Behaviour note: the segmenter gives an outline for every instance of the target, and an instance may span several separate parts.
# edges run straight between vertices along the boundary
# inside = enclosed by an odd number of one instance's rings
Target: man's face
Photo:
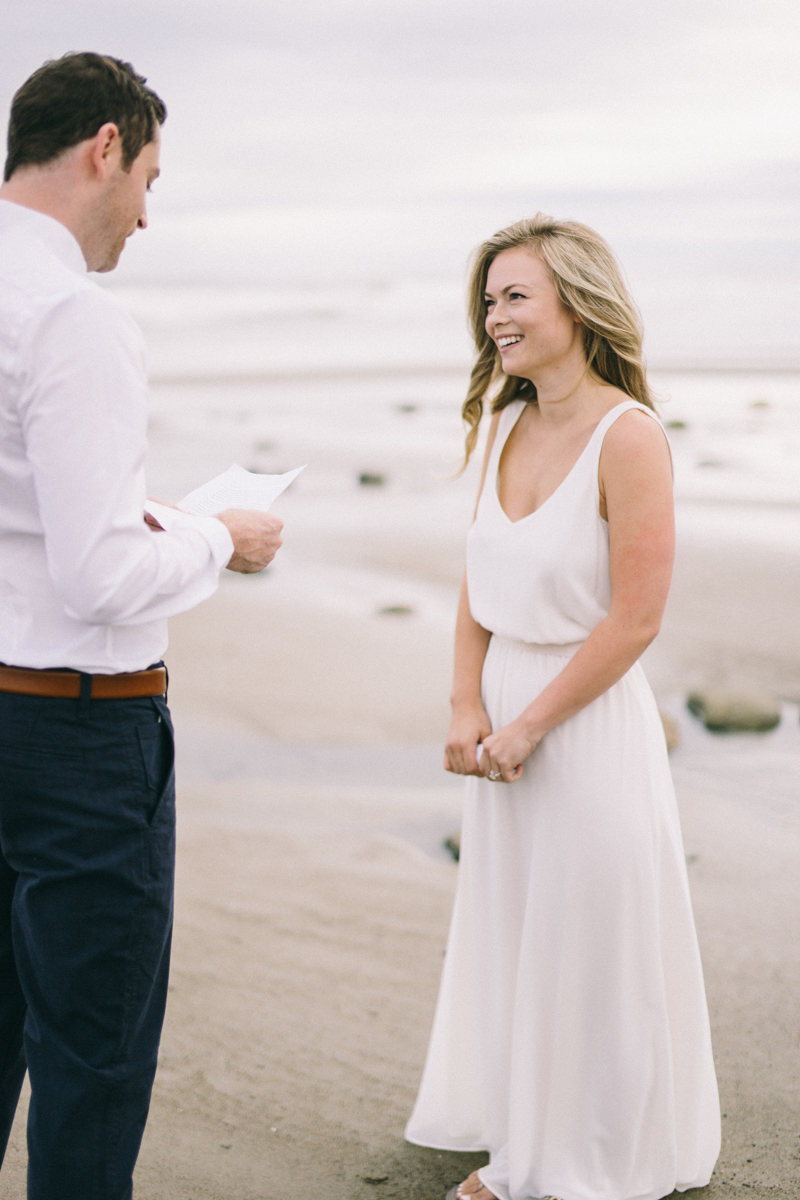
[[[98,217],[89,269],[107,273],[116,267],[127,239],[139,228],[143,229],[147,226],[146,197],[151,185],[159,174],[160,131],[157,125],[154,140],[146,144],[127,172],[118,163],[110,176]]]

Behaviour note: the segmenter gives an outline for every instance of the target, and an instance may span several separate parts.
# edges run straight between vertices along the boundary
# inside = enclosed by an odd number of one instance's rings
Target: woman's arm
[[[446,770],[460,774],[482,775],[476,756],[477,745],[491,734],[491,724],[481,701],[481,680],[483,665],[491,634],[474,620],[470,613],[466,577],[462,583],[456,624],[454,676],[451,697],[452,718],[445,749],[444,765]]]
[[[476,756],[476,745],[491,733],[491,724],[481,701],[481,679],[483,666],[491,634],[474,620],[470,613],[466,574],[461,587],[456,624],[454,675],[451,697],[452,718],[445,748],[444,765],[446,770],[460,774],[482,775]],[[489,431],[478,492],[478,503],[483,489],[489,459],[500,417],[497,413],[492,419]]]
[[[674,553],[674,523],[670,455],[663,431],[647,415],[630,412],[618,419],[606,435],[600,461],[600,484],[608,515],[610,546],[611,605],[607,617],[601,621],[566,667],[515,721],[484,740],[480,773],[500,772],[504,782],[514,782],[522,773],[522,764],[547,732],[593,701],[619,680],[632,666],[659,631],[670,583]]]

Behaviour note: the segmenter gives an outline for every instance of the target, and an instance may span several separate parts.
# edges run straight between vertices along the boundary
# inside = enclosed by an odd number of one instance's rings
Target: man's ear
[[[122,153],[121,139],[118,127],[115,123],[109,122],[101,126],[94,138],[90,151],[90,157],[95,176],[100,181],[104,180],[114,171],[121,161]]]

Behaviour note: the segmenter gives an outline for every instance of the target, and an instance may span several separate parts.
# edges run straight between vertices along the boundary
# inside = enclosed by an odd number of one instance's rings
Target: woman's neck
[[[575,419],[584,417],[597,408],[605,406],[607,385],[593,374],[585,361],[542,373],[539,378],[532,380],[536,388],[538,407],[541,420],[554,427],[569,423]]]

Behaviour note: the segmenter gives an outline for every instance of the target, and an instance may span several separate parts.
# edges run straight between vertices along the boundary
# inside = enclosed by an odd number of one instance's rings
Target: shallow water
[[[460,829],[460,805],[463,780],[442,770],[442,747],[438,744],[345,746],[286,743],[235,730],[222,731],[205,721],[185,715],[181,718],[177,768],[182,786],[215,783],[258,781],[268,784],[291,784],[300,788],[355,789],[363,806],[375,805],[374,832],[410,843],[432,857],[442,860],[452,858],[444,842]],[[688,793],[711,794],[750,811],[769,825],[796,829],[800,788],[800,708],[795,704],[783,704],[781,725],[767,734],[711,734],[687,710],[681,697],[662,700],[662,710],[669,713],[679,728],[680,743],[670,759],[677,788]],[[261,804],[251,801],[244,817],[249,829],[269,828],[273,819],[266,790]],[[384,802],[392,796],[402,815]],[[361,812],[357,828],[364,834],[365,822]],[[695,857],[687,845],[690,865]]]
[[[150,436],[149,485],[152,494],[171,502],[236,461],[251,471],[279,472],[307,462],[308,468],[277,508],[297,529],[365,532],[400,527],[410,536],[462,539],[469,523],[477,480],[476,461],[465,476],[452,480],[463,450],[460,408],[467,371],[387,372],[323,377],[163,383],[153,386]],[[796,551],[800,543],[800,372],[654,373],[653,382],[668,429],[674,460],[679,527],[687,536],[759,541]]]

